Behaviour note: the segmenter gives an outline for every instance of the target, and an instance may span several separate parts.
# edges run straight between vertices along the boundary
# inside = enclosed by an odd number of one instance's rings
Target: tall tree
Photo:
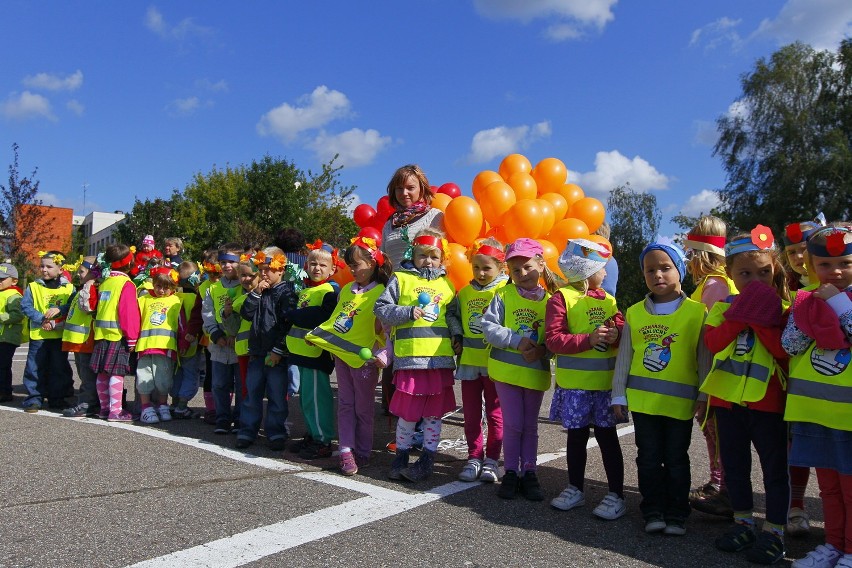
[[[622,310],[639,301],[648,291],[641,272],[638,268],[638,260],[642,249],[656,238],[663,215],[658,207],[656,198],[653,194],[634,191],[628,183],[612,190],[607,202],[607,210],[610,220],[611,230],[610,241],[614,249],[613,253],[619,264],[619,280],[617,290],[617,301]]]
[[[140,201],[137,197],[133,208],[119,225],[116,230],[117,239],[126,244],[139,247],[144,236],[149,235],[153,236],[158,247],[162,247],[163,240],[168,237],[180,235],[181,227],[178,221],[178,211],[183,198],[174,191],[170,199],[157,198]]]
[[[735,229],[746,229],[761,223],[780,229],[789,222],[813,218],[821,210],[831,220],[849,218],[852,189],[852,39],[845,39],[837,52],[817,51],[801,43],[788,45],[775,52],[768,61],[760,58],[752,71],[741,78],[743,93],[734,106],[735,111],[719,119],[717,124],[720,135],[713,154],[721,157],[727,174],[726,186],[720,192],[724,214]]]

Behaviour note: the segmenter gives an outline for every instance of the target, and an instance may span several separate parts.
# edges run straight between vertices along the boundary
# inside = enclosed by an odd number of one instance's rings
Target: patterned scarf
[[[397,228],[408,225],[424,216],[432,207],[424,201],[420,201],[403,210],[398,210],[393,214],[391,219],[393,228]]]

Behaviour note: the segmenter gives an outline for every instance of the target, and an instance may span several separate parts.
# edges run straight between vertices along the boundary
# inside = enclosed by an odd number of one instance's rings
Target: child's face
[[[536,257],[532,258],[514,257],[507,261],[510,276],[513,283],[519,288],[531,290],[537,287],[540,279],[543,272],[545,263],[543,259]]]
[[[76,271],[76,276],[80,282],[85,282],[90,279],[88,277],[91,273],[89,269],[81,265]]]
[[[237,268],[239,263],[235,260],[221,260],[219,261],[222,271],[221,276],[229,280],[233,280],[238,277]]]
[[[144,252],[149,252],[153,250],[153,245],[143,243],[140,248],[141,251]]]
[[[258,273],[253,272],[252,268],[248,266],[242,265],[240,267],[240,283],[243,289],[247,291],[251,290],[256,286],[258,275]]]
[[[61,271],[61,267],[55,263],[53,259],[42,258],[40,264],[40,269],[42,276],[44,280],[51,280],[56,278],[60,275]]]
[[[159,283],[155,283],[152,288],[152,292],[155,297],[166,297],[171,295],[174,293],[174,289],[170,286],[164,285]]]
[[[434,248],[425,249],[421,248],[417,248],[414,252],[412,260],[416,268],[439,268],[442,264],[442,253],[438,250]]]
[[[807,255],[806,242],[803,242],[787,246],[784,250],[788,264],[797,274],[805,276],[807,275]]]
[[[374,261],[361,258],[356,255],[355,256],[352,263],[348,264],[348,267],[353,276],[354,281],[361,286],[365,286],[370,283],[376,265]]]
[[[600,270],[590,276],[587,281],[589,289],[592,290],[599,289],[602,283],[606,276],[606,272],[605,268],[601,268]]]
[[[269,265],[262,264],[259,268],[260,279],[261,279],[267,282],[272,286],[276,285],[281,281],[283,274],[283,269],[276,270],[269,267]],[[224,267],[223,272],[224,274]]]
[[[823,257],[811,256],[814,270],[818,280],[822,284],[831,284],[840,290],[844,290],[852,284],[852,255],[835,257]]]
[[[314,282],[321,282],[328,279],[334,272],[334,267],[330,259],[313,258],[307,262],[307,272],[310,279]]]
[[[409,207],[421,199],[422,189],[419,180],[413,175],[409,175],[405,180],[402,186],[395,188],[395,193],[396,201],[404,208]]]
[[[7,277],[0,280],[0,291],[5,290],[17,284],[17,279],[9,277]]]
[[[733,281],[737,289],[742,292],[752,281],[759,281],[769,286],[773,286],[774,270],[774,265],[770,253],[765,253],[754,255],[747,253],[742,253],[735,256],[731,265],[727,270],[729,276]]]
[[[646,285],[656,301],[661,302],[674,301],[680,294],[680,278],[679,273],[674,263],[667,253],[661,250],[650,250],[644,257],[643,269]]]
[[[479,285],[484,286],[490,284],[500,273],[500,266],[497,260],[489,255],[481,254],[474,254],[471,261],[474,279]]]

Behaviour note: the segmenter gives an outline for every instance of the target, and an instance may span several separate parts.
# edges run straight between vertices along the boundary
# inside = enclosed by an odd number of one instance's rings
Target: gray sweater
[[[402,264],[404,253],[409,245],[402,239],[403,227],[397,228],[393,228],[389,219],[384,226],[382,232],[382,242],[381,249],[388,257],[391,261],[394,270],[398,269]],[[432,208],[422,217],[406,226],[408,233],[408,238],[412,241],[419,231],[429,228],[435,229],[444,232],[443,217],[443,212],[436,208]]]

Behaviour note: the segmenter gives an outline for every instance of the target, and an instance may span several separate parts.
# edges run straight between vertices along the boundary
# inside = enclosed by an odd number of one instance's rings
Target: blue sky
[[[611,187],[629,181],[635,189],[654,192],[664,213],[663,233],[674,232],[668,220],[676,213],[697,214],[715,205],[710,190],[725,185],[720,159],[712,157],[716,119],[729,111],[740,93],[740,76],[781,46],[798,39],[820,49],[836,49],[841,39],[852,35],[852,3],[847,0],[718,0],[713,2],[585,0],[502,0],[271,2],[40,2],[8,0],[3,3],[4,33],[0,80],[0,165],[12,162],[11,143],[19,143],[22,175],[37,167],[42,199],[47,203],[74,208],[76,213],[130,209],[134,198],[165,196],[216,166],[247,164],[268,154],[314,171],[338,152],[343,184],[356,186],[359,202],[376,203],[396,167],[411,162],[421,164],[434,186],[454,181],[470,196],[470,184],[478,171],[497,168],[503,156],[520,151],[534,162],[553,155],[568,166],[570,180],[604,202]],[[88,184],[84,211],[82,184]]]

